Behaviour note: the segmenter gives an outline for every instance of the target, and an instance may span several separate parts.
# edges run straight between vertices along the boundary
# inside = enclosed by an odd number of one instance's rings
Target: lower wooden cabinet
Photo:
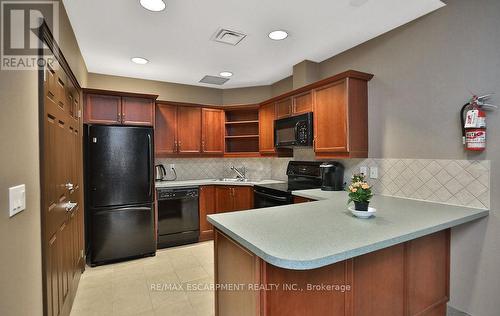
[[[253,188],[248,186],[217,186],[215,190],[216,202],[216,212],[219,213],[234,211],[244,210],[253,208]]]
[[[293,202],[294,204],[305,203],[314,201],[314,200],[298,196],[293,196]]]
[[[296,316],[310,315],[319,316],[379,316],[446,316],[446,303],[449,299],[450,239],[450,230],[445,230],[413,240],[312,270],[292,270],[277,267],[266,262],[253,253],[219,231],[215,229],[215,284],[256,284],[261,290],[215,291],[216,307],[215,315]]]
[[[202,241],[209,240],[213,239],[213,226],[209,223],[207,219],[207,215],[214,214],[216,210],[215,205],[215,186],[201,186],[199,190],[199,203],[200,231],[200,235],[199,240]]]
[[[253,200],[253,187],[249,186],[201,186],[199,192],[199,204],[200,226],[200,235],[199,240],[202,241],[213,239],[213,226],[207,221],[207,215],[218,213],[252,209],[254,205]]]

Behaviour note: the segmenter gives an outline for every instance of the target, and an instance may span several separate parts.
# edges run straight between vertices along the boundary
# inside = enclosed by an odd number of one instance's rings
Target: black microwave
[[[275,147],[278,148],[298,146],[313,146],[313,112],[300,115],[276,120],[275,119],[274,130]]]

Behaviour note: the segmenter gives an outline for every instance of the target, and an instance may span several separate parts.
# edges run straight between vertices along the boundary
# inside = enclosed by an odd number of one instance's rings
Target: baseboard
[[[471,315],[456,309],[450,306],[448,306],[447,309],[447,316],[471,316]]]

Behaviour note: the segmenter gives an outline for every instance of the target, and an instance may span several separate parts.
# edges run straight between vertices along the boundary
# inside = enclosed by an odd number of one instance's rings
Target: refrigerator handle
[[[152,179],[151,170],[151,163],[152,147],[151,136],[148,132],[147,136],[148,140],[148,179],[149,197],[153,196],[152,195],[152,188],[151,177]]]

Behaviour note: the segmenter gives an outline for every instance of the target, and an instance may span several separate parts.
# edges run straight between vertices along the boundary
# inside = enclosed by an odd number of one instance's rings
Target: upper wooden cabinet
[[[275,108],[276,106],[276,119],[285,118],[291,116],[307,113],[313,111],[313,102],[312,91],[306,91],[290,97],[287,97],[281,100],[276,101]]]
[[[142,125],[149,126],[153,125],[154,108],[153,104],[153,100],[149,99],[140,98],[132,97],[122,97],[122,113],[121,117],[122,119],[122,123],[126,125]]]
[[[293,102],[291,97],[284,99],[276,102],[276,118],[278,119],[287,117],[291,115],[292,115],[292,106]]]
[[[103,90],[85,89],[84,122],[88,124],[116,124],[146,126],[152,126],[154,114],[154,101],[157,96]]]
[[[177,113],[177,145],[179,153],[188,153],[192,154],[201,152],[201,108],[197,107],[187,106],[178,106]]]
[[[365,79],[347,77],[317,88],[313,90],[314,132],[314,149],[318,158],[360,158],[368,156],[368,105],[367,80]]]
[[[268,103],[266,104],[262,104],[259,109],[259,145],[260,153],[265,154],[271,154],[275,153],[274,140],[274,121],[276,116],[275,105],[274,103]]]
[[[157,156],[188,155],[186,156],[201,155],[223,155],[224,151],[224,110],[213,108],[204,108],[194,105],[178,105],[167,102],[159,102],[156,104],[155,125],[155,152]]]
[[[85,96],[84,119],[84,123],[109,124],[121,124],[121,97],[108,95],[86,94]]]
[[[312,91],[306,91],[308,92],[301,93],[297,95],[293,96],[292,113],[292,115],[297,115],[305,113],[312,112],[313,110],[313,104]]]
[[[156,104],[155,123],[155,152],[156,156],[160,156],[171,155],[177,152],[177,106],[168,104]]]
[[[202,152],[209,154],[224,154],[224,111],[220,109],[202,108]]]

